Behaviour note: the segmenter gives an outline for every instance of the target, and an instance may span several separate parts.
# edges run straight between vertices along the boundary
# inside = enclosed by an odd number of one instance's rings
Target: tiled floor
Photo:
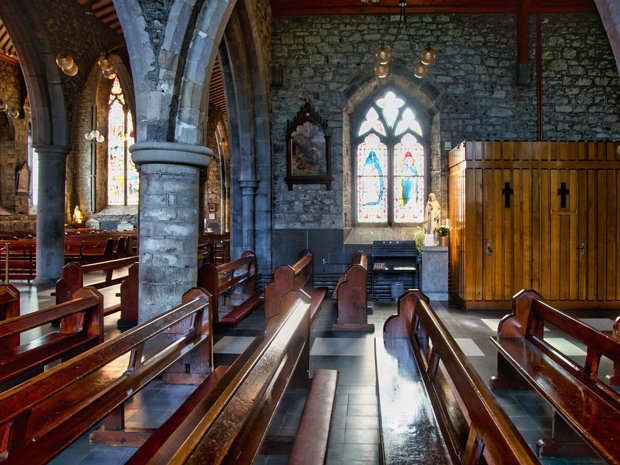
[[[377,398],[377,378],[375,356],[375,337],[379,341],[384,320],[396,310],[395,304],[375,304],[368,321],[375,324],[375,334],[353,333],[336,333],[330,330],[336,314],[334,302],[327,300],[312,327],[311,370],[318,367],[339,369],[340,373],[328,452],[328,465],[380,464],[380,431]],[[447,307],[445,303],[433,302],[432,306],[483,379],[488,380],[495,370],[496,352],[488,338],[494,334],[503,312],[467,312]],[[169,386],[156,381],[132,400],[128,406],[127,425],[133,427],[156,427],[166,419],[191,391],[191,386]],[[497,398],[528,442],[534,447],[537,440],[550,431],[550,410],[533,392],[496,391]],[[123,464],[135,449],[127,447],[110,447],[89,444],[87,434],[50,463],[57,465]],[[235,328],[218,333],[214,347],[216,363],[229,363],[247,346],[254,336],[263,333],[263,317],[260,309]],[[286,396],[272,424],[271,434],[282,436],[294,435],[304,403],[304,391],[292,390]],[[37,292],[35,287],[19,286],[22,293],[22,309],[35,309],[54,303],[49,290]],[[610,330],[615,312],[608,311],[604,313],[581,315],[587,323],[603,330]],[[545,459],[544,464],[596,464],[602,461],[586,459]],[[584,353],[581,347],[561,338],[556,342],[577,358],[583,357]],[[286,456],[258,456],[257,464],[286,464]],[[111,315],[105,321],[107,338],[117,334],[116,323],[117,316]],[[106,293],[106,306],[114,302],[114,289]],[[395,383],[395,379],[381,379],[382,383]]]

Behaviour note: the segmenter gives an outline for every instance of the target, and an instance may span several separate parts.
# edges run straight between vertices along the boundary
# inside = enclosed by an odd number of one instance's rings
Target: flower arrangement
[[[436,228],[435,231],[439,236],[443,237],[448,236],[449,232],[450,232],[450,228],[446,226],[441,226],[443,227]]]

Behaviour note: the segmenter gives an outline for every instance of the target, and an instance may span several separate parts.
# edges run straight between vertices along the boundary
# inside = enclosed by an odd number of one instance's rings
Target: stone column
[[[35,284],[42,285],[52,285],[61,277],[64,264],[64,235],[65,213],[65,178],[66,156],[69,150],[67,146],[39,145],[35,147],[39,158],[38,195],[36,235],[36,275]]]
[[[197,252],[199,209],[199,187],[200,169],[208,165],[212,151],[206,147],[186,144],[165,142],[141,142],[133,145],[130,149],[134,163],[140,167],[139,244],[139,323],[143,322],[181,303],[182,294],[196,285],[197,271]]]
[[[241,180],[240,185],[242,197],[242,213],[243,217],[242,222],[243,226],[242,247],[243,251],[255,251],[255,203],[256,191],[258,186],[258,182],[254,180]]]

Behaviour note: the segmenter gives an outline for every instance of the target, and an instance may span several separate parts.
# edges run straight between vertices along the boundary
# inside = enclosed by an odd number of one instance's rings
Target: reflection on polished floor
[[[380,463],[380,434],[375,345],[383,344],[381,333],[383,321],[396,310],[396,304],[376,303],[368,321],[375,324],[375,334],[332,332],[331,326],[336,316],[335,303],[326,300],[312,327],[311,370],[318,367],[338,369],[340,373],[335,409],[330,435],[327,465],[367,465]],[[460,347],[484,380],[488,380],[495,370],[496,352],[489,340],[504,312],[485,311],[467,312],[447,306],[446,302],[432,302],[433,307]],[[170,386],[157,381],[136,396],[128,405],[127,424],[132,427],[155,427],[163,423],[192,390],[193,386]],[[537,440],[549,433],[551,424],[550,410],[533,391],[495,391],[498,400],[533,449]],[[136,448],[114,447],[89,444],[86,434],[50,463],[57,465],[108,465],[124,463]],[[260,308],[235,328],[224,330],[216,335],[215,354],[217,364],[230,363],[263,328],[263,315]],[[272,424],[271,434],[282,436],[293,436],[304,404],[304,392],[293,390],[286,395]],[[21,292],[22,311],[30,311],[52,304],[51,290],[37,290],[34,286],[18,285]],[[618,311],[588,312],[582,311],[573,314],[603,331],[610,331]],[[551,465],[559,464],[588,465],[604,463],[597,459],[557,459],[544,459],[543,463]],[[109,315],[105,321],[106,339],[120,333],[116,328],[117,315]],[[558,340],[577,359],[585,355],[582,348],[572,341]],[[258,456],[257,464],[286,464],[286,456]],[[106,304],[115,302],[115,289],[105,293]],[[381,378],[378,382],[390,384],[393,380]],[[441,460],[427,460],[423,463],[445,463]],[[411,408],[411,403],[402,408]]]

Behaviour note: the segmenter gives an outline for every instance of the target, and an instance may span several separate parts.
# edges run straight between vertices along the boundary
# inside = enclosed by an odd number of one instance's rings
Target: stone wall
[[[321,16],[302,18],[276,18],[274,22],[272,60],[274,69],[282,69],[283,83],[273,88],[273,216],[275,229],[345,228],[343,204],[349,205],[351,183],[343,167],[343,129],[343,111],[355,86],[373,79],[371,72],[374,47],[396,33],[397,16]],[[447,144],[451,147],[466,139],[486,140],[537,139],[537,109],[535,76],[529,85],[515,86],[516,50],[516,28],[514,15],[410,15],[408,20],[413,36],[423,44],[430,42],[437,49],[438,59],[425,81],[407,78],[424,93],[424,86],[433,85],[444,98],[439,119],[433,127],[435,133],[440,128],[434,143],[439,159],[430,161],[438,170],[429,191],[438,191],[444,210],[447,205],[447,184],[439,180],[447,174]],[[544,137],[550,139],[584,139],[595,140],[620,139],[620,105],[618,101],[620,83],[608,40],[597,14],[545,15],[542,24]],[[303,103],[304,93],[308,93],[314,106],[332,128],[332,172],[334,176],[333,191],[327,191],[322,185],[296,186],[289,192],[283,179],[286,173],[285,127],[287,119],[292,119]],[[399,41],[393,55],[408,68],[413,64],[407,42]],[[534,70],[535,38],[533,19],[530,25],[530,58]]]

